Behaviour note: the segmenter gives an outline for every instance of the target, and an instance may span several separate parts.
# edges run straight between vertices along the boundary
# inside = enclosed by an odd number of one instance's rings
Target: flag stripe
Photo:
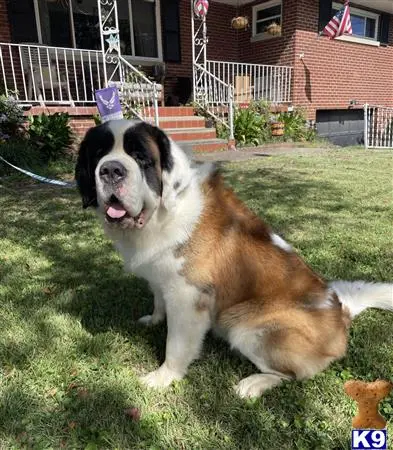
[[[327,35],[330,39],[333,39],[344,34],[352,34],[352,28],[351,24],[349,4],[349,0],[346,0],[342,9],[340,9],[324,28],[323,34]]]

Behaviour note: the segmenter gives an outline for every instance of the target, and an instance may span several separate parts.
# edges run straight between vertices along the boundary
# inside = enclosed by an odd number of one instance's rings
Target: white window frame
[[[280,5],[281,7],[281,15],[271,16],[263,21],[274,19],[279,17],[281,25],[282,27],[282,16],[283,10],[282,12],[283,4],[282,0],[271,0],[261,4],[254,5],[252,9],[252,40],[257,40],[269,38],[272,38],[273,36],[266,32],[258,33],[256,32],[257,28],[257,22],[257,14],[259,11]]]
[[[378,41],[380,14],[375,13],[353,7],[350,6],[350,11],[351,15],[355,15],[360,16],[366,18],[375,19],[375,33],[374,37],[361,36],[353,34],[354,35],[346,35],[338,37],[337,39],[344,38],[341,40],[346,40],[356,42],[361,42],[365,43],[367,41],[370,43],[377,43]],[[336,2],[332,2],[332,7],[336,10],[340,10],[344,5]]]
[[[135,48],[134,41],[132,7],[131,0],[128,0],[130,26],[131,46],[133,55],[121,55],[131,61],[138,63],[150,63],[152,64],[163,61],[161,26],[161,21],[160,0],[155,0],[156,38],[157,36],[157,50],[158,56],[154,58],[150,57],[135,56]],[[41,26],[41,20],[39,12],[39,7],[38,0],[33,0],[34,5],[36,26],[37,27],[38,43],[43,45],[42,31]],[[69,3],[70,24],[72,36],[71,35],[72,47],[76,49],[75,33],[72,2],[71,0]]]

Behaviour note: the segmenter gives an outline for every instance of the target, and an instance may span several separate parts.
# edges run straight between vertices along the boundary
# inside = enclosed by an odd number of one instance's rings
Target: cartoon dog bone
[[[344,389],[348,396],[349,396],[358,403],[358,413],[352,420],[352,424],[353,428],[362,429],[383,429],[386,425],[386,420],[378,413],[378,406],[381,400],[388,396],[393,388],[393,383],[388,381],[380,380],[373,382],[365,382],[358,380],[349,380],[344,385]]]

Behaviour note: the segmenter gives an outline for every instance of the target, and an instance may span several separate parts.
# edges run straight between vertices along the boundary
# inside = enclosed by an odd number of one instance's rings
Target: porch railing
[[[206,60],[206,70],[225,83],[233,86],[234,90],[234,97],[233,99],[236,104],[247,103],[253,100],[265,100],[275,104],[280,103],[289,103],[291,99],[292,67],[286,66],[265,65]]]
[[[150,80],[149,78],[130,63],[123,57],[119,55],[119,80],[108,80],[108,85],[116,86],[118,88],[120,97],[128,116],[135,117],[148,122],[153,123],[157,126],[159,125],[158,103],[162,100],[163,92],[163,86]]]
[[[225,82],[207,70],[202,66],[198,64],[194,64],[194,102],[199,107],[203,109],[220,124],[229,130],[229,139],[233,140],[234,136],[233,123],[233,116],[234,112],[233,107],[233,89],[231,85]]]
[[[366,104],[364,107],[364,140],[366,148],[393,148],[393,107],[370,105]]]
[[[22,44],[0,43],[0,86],[8,96],[11,92],[21,104],[66,104],[70,105],[95,103],[94,90],[105,86],[102,56],[101,51],[46,46],[35,44]]]

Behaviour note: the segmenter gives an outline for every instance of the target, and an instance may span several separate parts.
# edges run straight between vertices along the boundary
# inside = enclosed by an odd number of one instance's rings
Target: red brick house
[[[147,101],[152,88],[135,67],[142,67],[146,75],[154,78],[159,87],[158,102],[167,105],[156,110],[161,125],[169,129],[174,137],[181,141],[191,139],[213,145],[214,131],[203,129],[203,123],[194,116],[191,108],[175,108],[201,95],[209,102],[211,112],[220,117],[228,114],[228,109],[220,108],[219,103],[229,104],[229,97],[236,103],[246,103],[252,99],[267,99],[277,107],[301,106],[306,109],[308,118],[316,123],[319,131],[337,142],[348,143],[360,142],[363,129],[363,104],[393,106],[393,0],[354,0],[351,4],[353,35],[331,40],[317,35],[343,1],[319,0],[222,0],[210,1],[205,30],[208,40],[205,58],[197,59],[198,47],[196,41],[203,47],[203,26],[198,36],[197,30],[201,22],[195,18],[191,24],[193,2],[189,0],[117,0],[117,18],[105,24],[105,13],[101,12],[104,3],[112,5],[115,0],[0,0],[0,91],[18,91],[18,100],[33,112],[44,109],[49,110],[68,109],[74,116],[74,125],[82,131],[91,123],[91,114],[94,110],[94,89],[103,87],[109,78],[105,67],[102,48],[111,54],[117,43],[110,32],[105,34],[105,25],[118,29],[120,38],[118,44],[121,55],[121,78],[112,78],[116,82],[130,80],[128,91],[135,89],[135,78],[145,83],[133,97],[135,102],[142,97],[142,110],[152,115],[153,101]],[[236,16],[247,16],[249,23],[248,29],[234,29],[230,23]],[[273,21],[276,26],[274,34],[267,31]],[[226,89],[231,85],[232,98]]]

